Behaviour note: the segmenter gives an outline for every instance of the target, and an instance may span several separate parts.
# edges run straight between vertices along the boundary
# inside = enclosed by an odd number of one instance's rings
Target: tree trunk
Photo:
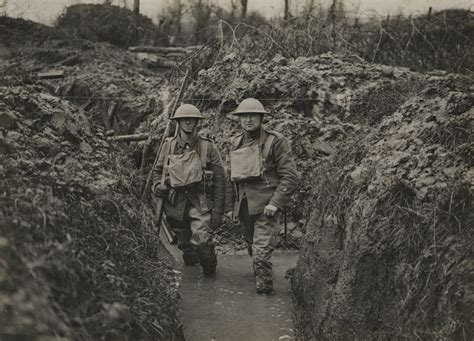
[[[4,0],[0,2],[0,16],[6,16],[7,14],[7,7],[8,1],[6,0]]]
[[[183,7],[183,5],[181,2],[181,0],[177,0],[177,6],[178,10],[177,17],[177,34],[178,36],[181,34],[182,26]]]
[[[284,15],[284,20],[288,20],[289,16],[289,0],[285,0]]]
[[[241,1],[241,5],[242,9],[241,7],[242,12],[241,13],[241,17],[242,19],[246,17],[247,11],[248,0],[241,0],[240,3]]]
[[[139,14],[140,12],[140,0],[134,0],[133,5],[133,11],[135,14]]]

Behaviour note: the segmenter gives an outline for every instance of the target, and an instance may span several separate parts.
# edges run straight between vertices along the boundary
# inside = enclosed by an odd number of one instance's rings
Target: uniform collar
[[[263,128],[261,127],[256,130],[252,132],[248,132],[245,130],[243,130],[243,134],[244,134],[246,140],[256,140],[260,139],[260,138]]]
[[[185,141],[181,136],[181,134],[178,134],[177,137],[177,144],[181,146],[182,147],[188,146],[191,148],[195,148],[193,147],[197,144],[199,137],[199,135],[197,134],[190,140]]]

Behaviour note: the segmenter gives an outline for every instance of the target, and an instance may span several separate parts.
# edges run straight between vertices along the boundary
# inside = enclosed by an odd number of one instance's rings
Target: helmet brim
[[[173,120],[177,120],[187,118],[194,118],[199,119],[203,119],[205,118],[201,116],[187,115],[186,116],[172,117],[169,119]]]
[[[237,116],[239,115],[246,114],[253,114],[251,113],[262,114],[271,115],[271,113],[267,111],[263,110],[235,110],[229,113],[229,114]]]

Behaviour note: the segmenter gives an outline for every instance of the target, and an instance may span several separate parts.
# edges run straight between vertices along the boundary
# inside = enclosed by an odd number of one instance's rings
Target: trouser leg
[[[192,235],[191,239],[191,243],[196,246],[199,256],[200,263],[203,269],[204,275],[208,276],[215,274],[217,263],[217,259],[211,233],[211,215],[209,212],[201,213],[195,207],[191,205],[188,214]]]
[[[178,247],[183,253],[183,260],[185,265],[191,266],[195,265],[199,263],[199,257],[198,252],[195,246],[191,242],[192,233],[188,219],[185,219],[185,221],[181,221],[170,218],[166,218],[173,231],[176,234],[178,242]]]
[[[254,231],[253,248],[252,246],[254,267],[256,274],[256,284],[257,292],[264,293],[269,293],[273,291],[273,287],[272,266],[271,257],[277,241],[280,216],[280,212],[271,217],[261,214],[254,223]]]
[[[250,256],[252,256],[252,247],[254,235],[254,218],[249,214],[248,203],[246,198],[244,198],[241,203],[241,206],[239,210],[239,219],[241,226],[244,239],[247,245],[247,249]]]

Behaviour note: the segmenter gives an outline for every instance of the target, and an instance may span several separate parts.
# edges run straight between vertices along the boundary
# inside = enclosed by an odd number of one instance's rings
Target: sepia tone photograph
[[[0,341],[63,341],[86,340],[119,341],[357,341],[407,340],[474,341],[474,0],[0,0]]]

